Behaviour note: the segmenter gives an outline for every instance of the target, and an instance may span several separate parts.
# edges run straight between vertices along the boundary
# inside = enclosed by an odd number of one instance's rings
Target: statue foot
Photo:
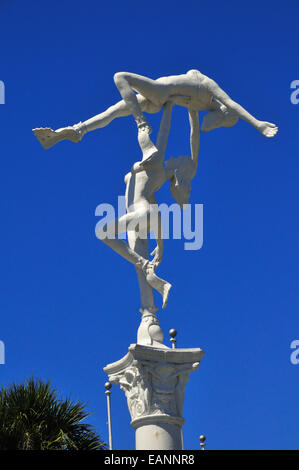
[[[165,308],[167,304],[170,289],[171,289],[172,285],[166,281],[158,277],[154,272],[155,268],[154,264],[151,262],[146,262],[143,268],[143,271],[146,277],[146,279],[150,286],[155,289],[161,294],[163,301],[162,309],[163,308]]]
[[[83,131],[84,127],[80,122],[78,125],[70,126],[56,130],[49,128],[37,128],[32,130],[34,134],[43,147],[43,148],[47,150],[53,146],[57,143],[63,140],[69,140],[76,143],[80,141],[85,133]]]

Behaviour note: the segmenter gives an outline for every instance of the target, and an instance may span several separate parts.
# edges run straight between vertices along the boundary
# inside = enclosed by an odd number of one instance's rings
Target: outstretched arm
[[[164,156],[167,144],[170,128],[171,122],[172,108],[174,103],[172,101],[168,101],[164,106],[164,108],[160,126],[156,144],[156,146],[162,159],[164,159]]]
[[[252,125],[264,135],[267,137],[273,137],[277,133],[278,129],[276,125],[271,123],[258,120],[248,112],[240,105],[231,99],[218,85],[214,80],[210,79],[209,78],[208,87],[213,96],[218,100],[230,110],[237,114],[240,118]]]
[[[198,156],[200,143],[200,139],[199,122],[198,112],[191,109],[189,109],[190,134],[190,138],[191,156],[195,164],[197,170],[198,160]]]

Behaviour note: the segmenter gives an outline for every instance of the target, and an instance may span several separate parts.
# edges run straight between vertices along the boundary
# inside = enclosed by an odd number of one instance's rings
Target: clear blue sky
[[[50,3],[16,0],[2,0],[0,7],[1,78],[6,84],[6,104],[0,106],[1,203],[0,336],[6,347],[6,365],[0,365],[0,385],[21,381],[32,375],[50,381],[61,393],[86,402],[93,415],[89,420],[107,440],[103,366],[122,357],[130,344],[135,342],[139,316],[139,300],[134,268],[94,238],[95,207],[102,202],[115,203],[124,190],[123,176],[139,156],[133,118],[118,119],[104,129],[91,133],[79,144],[64,142],[45,152],[30,130],[42,126],[58,127],[84,120],[100,112],[120,98],[112,78],[115,72],[125,70],[156,78],[162,75],[178,74],[194,68],[215,79],[230,96],[259,118],[279,124],[279,134],[273,139],[266,139],[243,120],[231,129],[221,129],[202,135],[198,173],[193,183],[191,202],[204,204],[204,244],[200,251],[184,251],[182,239],[165,241],[165,256],[158,273],[174,284],[167,308],[158,315],[166,337],[170,327],[179,330],[178,347],[202,347],[206,353],[200,370],[193,374],[186,388],[184,440],[186,449],[199,449],[199,434],[206,433],[208,449],[298,449],[298,385],[299,367],[290,363],[290,342],[298,338],[298,147],[299,107],[290,103],[290,82],[299,78],[298,61],[298,2],[251,1],[250,5],[234,1],[189,1],[113,2],[54,0]],[[134,432],[129,425],[129,416],[123,393],[115,387],[112,394],[115,449],[134,449]],[[167,156],[188,154],[188,126],[186,110],[176,107]],[[172,202],[167,186],[158,193],[158,202]],[[148,117],[156,132],[160,115]]]

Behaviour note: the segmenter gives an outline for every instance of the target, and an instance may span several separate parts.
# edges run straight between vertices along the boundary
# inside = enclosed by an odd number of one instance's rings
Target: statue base
[[[188,349],[172,349],[162,344],[162,347],[149,346],[140,344],[131,344],[126,355],[118,361],[108,365],[103,369],[109,375],[109,381],[113,384],[118,384],[125,393],[132,421],[131,425],[135,430],[136,450],[183,450],[182,427],[185,421],[182,415],[183,411],[185,385],[189,379],[190,372],[197,370],[204,352],[200,348]]]

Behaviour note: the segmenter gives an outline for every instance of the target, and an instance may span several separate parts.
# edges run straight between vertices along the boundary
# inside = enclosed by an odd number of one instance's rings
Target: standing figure
[[[138,128],[138,141],[143,153],[143,160],[135,163],[129,173],[125,176],[126,190],[126,203],[127,213],[118,219],[107,223],[101,227],[99,222],[96,229],[96,234],[99,239],[128,261],[134,264],[137,271],[141,297],[141,304],[142,310],[154,313],[156,309],[153,298],[153,287],[161,294],[164,308],[166,305],[171,284],[158,277],[154,272],[162,260],[163,248],[163,237],[161,223],[161,218],[155,198],[155,193],[166,181],[170,181],[170,187],[172,195],[182,208],[189,201],[191,186],[191,181],[196,172],[199,147],[199,120],[197,111],[189,110],[189,115],[191,130],[191,157],[185,156],[170,159],[164,163],[164,157],[170,126],[173,101],[165,104],[156,146],[152,142],[147,131],[144,126]],[[157,245],[153,253],[153,259],[149,261],[148,248],[148,235],[152,230],[155,234]],[[117,234],[128,232],[128,244],[123,239],[118,239]],[[145,161],[144,153],[149,150],[154,157],[150,161]]]
[[[46,150],[58,142],[65,139],[74,142],[79,142],[86,133],[107,126],[114,118],[133,115],[139,129],[143,129],[150,134],[151,128],[142,112],[153,113],[158,113],[165,103],[171,99],[174,104],[184,106],[195,111],[209,111],[204,117],[201,128],[204,133],[220,127],[232,127],[241,118],[253,126],[265,136],[269,138],[274,137],[278,130],[277,125],[264,121],[258,120],[232,99],[219,87],[217,83],[197,70],[190,70],[185,74],[162,77],[155,80],[135,74],[126,72],[119,72],[114,75],[114,81],[123,99],[103,112],[82,123],[54,130],[50,128],[37,128],[32,131]],[[152,157],[149,149],[144,149],[145,159]]]

